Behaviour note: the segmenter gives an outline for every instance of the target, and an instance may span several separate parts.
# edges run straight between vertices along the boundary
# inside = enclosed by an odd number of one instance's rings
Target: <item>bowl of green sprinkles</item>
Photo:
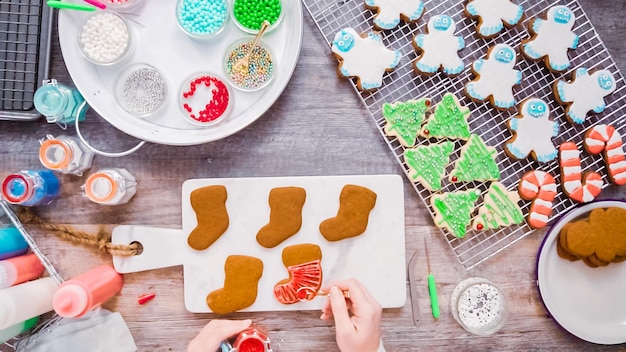
[[[271,82],[276,70],[276,63],[271,49],[260,39],[252,48],[254,37],[240,39],[231,44],[226,51],[223,64],[225,74],[229,83],[235,88],[242,91],[250,92],[257,91],[265,87]],[[247,54],[247,63],[245,58]]]
[[[255,34],[259,31],[264,20],[266,20],[270,23],[270,27],[267,30],[268,33],[279,25],[283,16],[282,0],[234,0],[232,3],[232,18],[237,27],[248,33]]]
[[[227,0],[178,0],[176,8],[176,17],[179,27],[189,36],[196,39],[208,39],[213,38],[223,31],[228,21],[229,16]]]

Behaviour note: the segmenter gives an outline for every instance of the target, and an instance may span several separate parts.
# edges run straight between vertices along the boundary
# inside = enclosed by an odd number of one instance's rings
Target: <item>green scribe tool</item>
[[[430,264],[427,246],[426,247],[426,242],[424,239],[424,243],[426,255],[428,271],[428,286],[433,318],[439,318],[440,314],[438,299],[435,279],[433,273],[432,275]]]

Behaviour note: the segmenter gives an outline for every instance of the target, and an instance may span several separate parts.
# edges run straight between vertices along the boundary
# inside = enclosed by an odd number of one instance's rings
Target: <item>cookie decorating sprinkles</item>
[[[282,11],[281,0],[235,0],[233,4],[233,16],[237,23],[246,29],[256,31],[260,29],[264,20],[266,20],[272,25],[276,23],[280,17]]]
[[[83,52],[87,58],[96,63],[107,64],[115,62],[123,56],[127,51],[130,44],[130,31],[125,21],[119,16],[111,12],[102,11],[96,14],[88,19],[80,31],[79,41]]]
[[[224,116],[228,109],[232,98],[227,86],[221,79],[211,75],[204,74],[196,76],[188,81],[182,88],[180,99],[181,106],[186,116],[193,122],[197,124],[209,124],[217,122],[220,118]]]
[[[127,111],[135,115],[144,116],[152,113],[158,109],[164,103],[167,93],[167,83],[161,74],[154,67],[147,65],[139,65],[131,68],[121,76],[117,89],[118,103]]]
[[[506,299],[500,289],[487,280],[476,278],[469,278],[458,284],[452,294],[451,302],[454,318],[467,330],[478,335],[485,335],[490,334],[498,330],[503,323],[506,316]]]
[[[177,17],[178,22],[182,29],[194,37],[205,37],[214,35],[221,31],[225,24],[228,17],[227,5],[225,0],[180,0],[178,4]]]
[[[235,45],[234,49],[227,54],[225,65],[226,72],[229,79],[234,86],[246,90],[252,90],[261,88],[267,84],[270,80],[274,71],[274,65],[272,56],[269,50],[262,45],[255,45],[250,52],[252,42],[245,41],[240,44]],[[236,63],[246,55],[250,51],[248,66],[236,67]]]

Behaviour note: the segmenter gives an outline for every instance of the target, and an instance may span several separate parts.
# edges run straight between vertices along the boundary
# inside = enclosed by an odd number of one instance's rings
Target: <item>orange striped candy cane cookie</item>
[[[557,190],[555,178],[548,172],[537,170],[533,170],[524,174],[519,181],[518,192],[523,199],[532,201],[527,218],[527,223],[531,228],[536,229],[542,228],[546,226],[552,211],[553,201],[556,196]]]
[[[561,181],[564,192],[573,200],[580,203],[584,203],[592,201],[599,195],[602,190],[604,183],[599,174],[595,172],[588,172],[582,173],[580,155],[579,151],[575,143],[571,142],[563,142],[559,148],[559,159],[561,171]]]
[[[626,162],[623,147],[623,143],[621,135],[612,125],[600,124],[591,128],[586,132],[584,140],[585,149],[591,154],[598,154],[602,153],[608,172],[609,179],[614,183],[618,185],[622,185],[626,184]]]

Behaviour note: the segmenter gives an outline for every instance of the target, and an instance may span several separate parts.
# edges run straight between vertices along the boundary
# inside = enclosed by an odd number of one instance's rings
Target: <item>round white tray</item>
[[[264,35],[263,40],[272,50],[275,56],[276,71],[272,82],[259,92],[244,92],[233,89],[234,110],[221,123],[211,126],[197,126],[186,120],[177,103],[180,88],[186,78],[198,72],[212,72],[225,80],[222,61],[229,45],[239,38],[252,36],[237,28],[231,17],[223,32],[217,37],[207,41],[200,41],[189,37],[177,26],[175,14],[176,1],[169,0],[158,3],[149,1],[135,14],[123,14],[132,29],[132,50],[129,57],[112,66],[97,66],[87,61],[80,52],[78,45],[78,33],[86,18],[93,14],[79,11],[59,11],[58,21],[59,39],[64,60],[74,84],[83,95],[93,110],[118,129],[137,138],[154,143],[173,145],[195,145],[213,141],[232,135],[252,123],[266,112],[282,93],[290,79],[299,56],[302,38],[303,17],[301,1],[283,1],[284,18],[276,29]],[[139,62],[150,64],[159,70],[168,82],[168,95],[166,105],[153,116],[140,118],[125,112],[115,101],[113,87],[118,74],[128,65]]]

